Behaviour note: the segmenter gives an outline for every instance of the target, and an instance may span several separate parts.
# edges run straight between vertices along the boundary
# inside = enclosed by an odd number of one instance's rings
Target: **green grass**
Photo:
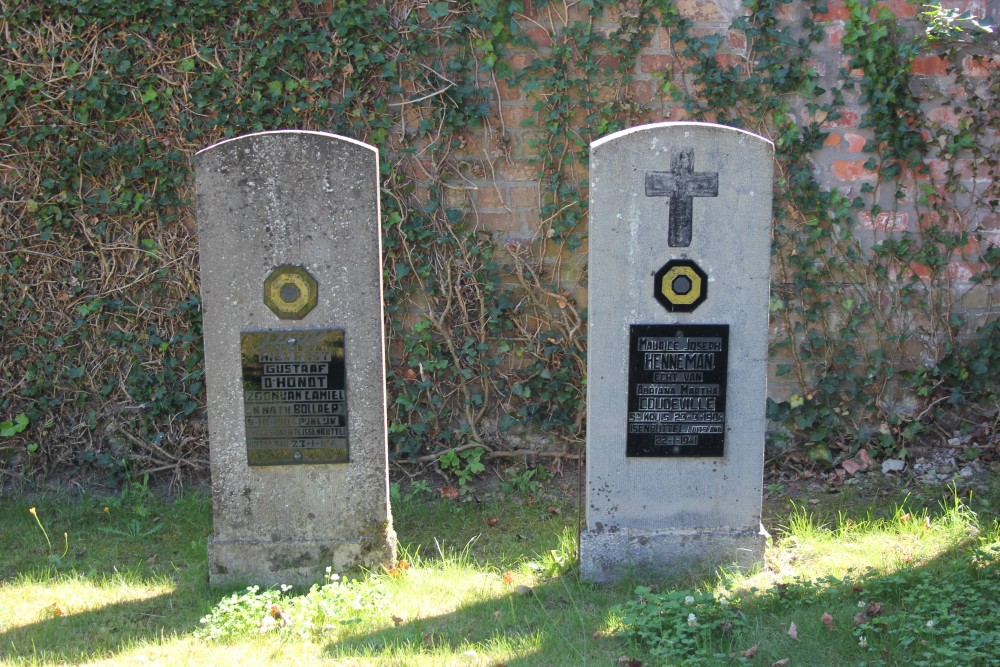
[[[581,582],[575,573],[576,504],[541,496],[536,502],[501,494],[463,503],[415,493],[394,498],[394,518],[408,570],[351,573],[310,590],[213,590],[207,586],[205,546],[211,527],[210,500],[194,493],[167,503],[136,483],[115,499],[48,496],[0,501],[0,662],[12,665],[95,664],[229,665],[266,664],[393,665],[613,665],[626,656],[647,665],[769,664],[787,657],[792,665],[989,665],[1000,659],[1000,611],[994,610],[1000,538],[993,515],[975,513],[955,494],[931,504],[903,496],[849,504],[797,502],[768,510],[778,523],[762,570],[752,573],[704,573],[679,580],[640,579],[605,587]],[[257,627],[274,604],[292,623],[262,633]]]

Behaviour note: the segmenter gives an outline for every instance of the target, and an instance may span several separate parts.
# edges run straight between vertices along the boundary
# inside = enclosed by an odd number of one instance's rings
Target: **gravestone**
[[[238,582],[271,584],[319,582],[327,566],[339,571],[358,565],[373,566],[396,558],[388,494],[378,158],[375,148],[351,139],[319,132],[281,131],[242,136],[207,148],[196,155],[196,180],[213,505],[213,532],[208,543],[211,584]]]
[[[705,123],[661,123],[632,128],[603,138],[591,144],[590,181],[588,382],[586,530],[581,535],[581,568],[586,579],[613,580],[632,568],[666,573],[729,562],[747,567],[761,560],[764,544],[760,526],[764,446],[773,146],[768,140],[737,129]]]

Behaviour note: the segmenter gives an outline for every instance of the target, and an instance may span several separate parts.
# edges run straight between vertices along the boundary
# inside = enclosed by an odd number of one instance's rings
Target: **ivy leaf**
[[[443,1],[430,3],[425,7],[431,19],[437,19],[442,18],[448,14],[449,8],[449,3]]]

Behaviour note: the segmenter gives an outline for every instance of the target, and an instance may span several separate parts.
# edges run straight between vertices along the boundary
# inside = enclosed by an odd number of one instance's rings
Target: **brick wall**
[[[479,131],[467,135],[454,154],[465,167],[460,186],[448,192],[450,206],[466,210],[483,231],[515,244],[539,242],[540,209],[537,156],[531,147],[539,132],[534,96],[497,78],[490,121]],[[861,126],[864,109],[858,104],[858,93],[847,91],[838,117],[812,118],[801,100],[796,106],[800,121],[818,120],[827,134],[821,150],[813,155],[815,172],[824,186],[853,198],[878,177],[864,166],[871,154],[864,150],[873,132]],[[973,232],[968,244],[957,253],[948,269],[958,310],[968,318],[970,331],[998,313],[998,296],[991,289],[971,282],[978,255],[985,245],[1000,245],[1000,215],[983,210],[964,210],[947,223]],[[678,85],[690,85],[684,71],[690,64],[676,54],[667,31],[657,28],[636,62],[626,94],[642,107],[641,120],[647,122],[686,120],[686,112],[658,93],[658,81],[666,71]],[[749,53],[746,35],[729,27],[742,9],[738,0],[677,0],[679,12],[694,21],[694,35],[718,34],[724,38],[717,57],[723,64],[746,64]],[[929,54],[913,63],[914,84],[930,99],[924,111],[932,122],[955,127],[961,118],[954,108],[965,103],[944,58]],[[848,12],[842,0],[827,0],[827,13],[816,15],[825,39],[814,47],[814,65],[824,87],[832,87],[849,64],[841,44]],[[578,4],[560,14],[560,8],[535,9],[530,3],[519,21],[535,46],[510,54],[514,68],[523,68],[552,46],[552,33],[570,21],[587,18]],[[888,235],[914,231],[927,222],[905,199],[898,204],[883,200],[883,210],[874,215],[860,211],[857,230],[863,248]],[[560,286],[582,306],[586,304],[586,242],[574,257],[560,265]],[[998,55],[962,58],[962,73],[971,80],[983,80],[1000,65]],[[958,180],[962,186],[982,193],[996,175],[975,171],[972,164],[958,161]],[[627,1],[594,21],[592,29],[610,34],[631,9]],[[986,16],[992,11],[994,25],[1000,8],[987,0],[966,0],[944,4]],[[912,187],[944,180],[947,162],[932,155],[928,161],[929,173],[917,177]],[[779,357],[772,358],[771,395],[777,399],[784,399],[797,385],[772,373],[777,364],[789,361]],[[796,0],[781,7],[780,18],[798,24],[813,4]],[[918,7],[905,0],[890,0],[882,4],[913,25]],[[412,164],[408,172],[418,183],[430,165]],[[586,170],[581,163],[573,170],[584,193]],[[891,188],[883,187],[884,197],[891,199]],[[862,73],[852,70],[847,76],[858,79]]]

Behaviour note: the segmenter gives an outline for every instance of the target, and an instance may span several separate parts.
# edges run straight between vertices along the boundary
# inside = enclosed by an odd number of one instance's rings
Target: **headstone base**
[[[265,586],[287,584],[310,585],[314,583],[325,583],[326,567],[331,567],[333,572],[343,573],[362,566],[370,566],[374,563],[391,563],[395,555],[387,544],[395,545],[395,534],[386,536],[386,531],[376,531],[382,534],[372,536],[371,540],[302,540],[264,541],[225,541],[210,535],[208,542],[209,579],[212,586],[224,586],[243,583]],[[249,572],[262,573],[250,576]]]
[[[630,529],[623,529],[616,531],[584,531],[580,537],[580,555],[581,575],[584,580],[598,582],[617,581],[632,572],[645,572],[663,575],[672,575],[729,565],[746,571],[759,566],[763,559],[766,537],[760,531],[730,532],[681,531],[652,532]]]

